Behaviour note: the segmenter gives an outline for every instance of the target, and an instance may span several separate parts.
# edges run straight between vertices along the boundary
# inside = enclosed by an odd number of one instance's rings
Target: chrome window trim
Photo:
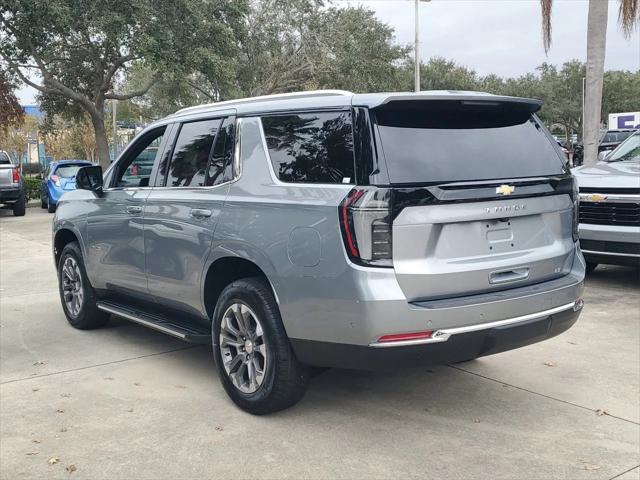
[[[511,325],[539,318],[543,318],[572,309],[576,312],[582,308],[582,304],[577,299],[576,301],[560,306],[546,310],[529,314],[497,321],[470,325],[466,326],[442,329],[434,331],[430,338],[392,342],[376,342],[369,344],[369,347],[380,348],[385,348],[420,345],[445,342],[453,335],[468,333],[499,327]]]

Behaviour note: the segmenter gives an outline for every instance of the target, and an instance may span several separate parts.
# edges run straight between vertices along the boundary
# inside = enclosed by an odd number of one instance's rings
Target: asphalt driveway
[[[245,414],[233,405],[219,384],[208,348],[192,346],[115,318],[105,329],[87,332],[69,328],[60,307],[50,245],[51,215],[32,207],[23,218],[12,217],[10,211],[0,211],[0,478],[172,479],[177,478],[440,478],[453,479],[496,478],[640,479],[640,281],[637,270],[615,267],[599,268],[588,278],[583,316],[571,330],[547,342],[462,364],[385,373],[330,370],[314,379],[305,398],[295,408],[262,418]]]

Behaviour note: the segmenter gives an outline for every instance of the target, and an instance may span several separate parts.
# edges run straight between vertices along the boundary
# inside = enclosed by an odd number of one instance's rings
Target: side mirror
[[[79,169],[76,175],[76,189],[88,190],[101,194],[103,189],[103,175],[101,166],[87,166]]]

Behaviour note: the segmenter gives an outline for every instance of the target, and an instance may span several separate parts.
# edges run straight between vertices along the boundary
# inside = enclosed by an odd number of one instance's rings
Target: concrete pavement
[[[380,373],[329,370],[313,380],[305,398],[293,409],[265,417],[254,417],[239,410],[228,400],[217,378],[208,348],[195,347],[116,318],[106,328],[85,333],[69,327],[60,308],[50,246],[50,216],[39,209],[29,209],[25,217],[12,217],[8,211],[0,211],[0,479],[43,478],[138,479],[175,478],[439,478],[454,479],[497,478],[640,479],[640,287],[637,270],[614,267],[599,268],[587,279],[586,308],[579,322],[566,333],[547,342],[458,365]]]

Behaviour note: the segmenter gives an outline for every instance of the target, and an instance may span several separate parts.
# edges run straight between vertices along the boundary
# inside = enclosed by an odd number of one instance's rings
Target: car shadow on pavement
[[[633,285],[640,290],[640,267],[607,265],[599,265],[596,270],[587,275],[585,279],[586,284],[590,286],[600,286],[610,288],[627,288]]]

